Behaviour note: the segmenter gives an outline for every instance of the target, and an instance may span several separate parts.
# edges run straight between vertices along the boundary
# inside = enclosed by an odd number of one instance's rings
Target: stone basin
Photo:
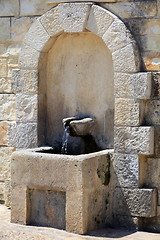
[[[114,150],[105,150],[93,153],[73,156],[74,155],[51,154],[51,147],[44,147],[40,148],[18,151],[13,153],[11,164],[11,187],[12,191],[11,198],[12,203],[11,216],[11,221],[15,223],[53,227],[81,234],[94,229],[105,226],[107,221],[108,187],[110,179],[110,157]]]

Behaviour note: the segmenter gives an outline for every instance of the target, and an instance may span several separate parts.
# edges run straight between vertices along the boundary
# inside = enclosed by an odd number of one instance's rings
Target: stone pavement
[[[0,205],[0,240],[160,240],[160,234],[149,233],[145,232],[132,232],[120,230],[111,229],[99,230],[92,233],[93,234],[83,236],[66,232],[65,231],[52,228],[40,227],[31,226],[27,226],[16,224],[10,223],[10,210],[3,205]]]

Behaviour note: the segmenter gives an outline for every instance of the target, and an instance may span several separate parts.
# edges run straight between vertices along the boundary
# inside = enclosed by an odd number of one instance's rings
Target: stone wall
[[[148,230],[160,231],[160,197],[159,174],[158,170],[160,166],[160,147],[158,143],[160,140],[160,112],[159,108],[160,100],[160,71],[160,44],[160,0],[127,0],[109,0],[104,3],[96,3],[109,10],[122,19],[129,29],[136,40],[138,44],[142,59],[141,71],[147,71],[152,72],[152,99],[145,101],[144,109],[144,121],[143,125],[154,126],[155,136],[155,151],[154,156],[148,158],[146,157],[139,160],[136,158],[134,165],[138,164],[139,161],[139,187],[144,187],[149,188],[156,187],[158,190],[158,200],[157,213],[158,217],[146,218],[141,218],[140,224],[141,224],[142,229],[144,224],[148,226]],[[41,0],[1,0],[0,3],[0,100],[1,104],[0,113],[0,201],[5,202],[9,206],[9,197],[8,193],[9,189],[10,169],[10,156],[15,149],[14,147],[13,141],[15,141],[13,128],[16,118],[21,118],[21,113],[16,117],[16,104],[16,100],[14,92],[14,84],[12,76],[12,70],[18,68],[18,64],[19,54],[23,40],[25,34],[36,19],[55,5],[53,1]],[[26,74],[21,78],[28,78],[28,81],[32,81],[33,76]],[[11,140],[9,137],[11,130],[13,137]],[[126,217],[125,216],[120,219],[121,224]],[[123,153],[121,156],[116,156],[121,158],[125,157]],[[128,117],[122,121],[128,121]],[[34,131],[31,127],[30,132]],[[116,194],[121,195],[118,191]],[[129,102],[127,104],[134,104]]]

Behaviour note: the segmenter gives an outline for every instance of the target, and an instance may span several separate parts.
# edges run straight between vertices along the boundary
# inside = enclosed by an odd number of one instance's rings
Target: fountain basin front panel
[[[112,150],[106,150],[94,153],[74,156],[72,155],[66,155],[42,153],[49,150],[49,148],[39,148],[37,149],[18,151],[13,154],[11,166],[12,172],[12,206],[11,221],[15,223],[28,224],[54,227],[76,233],[83,234],[92,229],[105,226],[108,218],[107,210],[108,198],[108,187],[110,178],[109,161]]]

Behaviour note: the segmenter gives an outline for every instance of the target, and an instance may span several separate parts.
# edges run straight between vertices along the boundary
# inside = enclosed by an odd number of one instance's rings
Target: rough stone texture
[[[106,203],[108,186],[99,178],[99,172],[97,173],[98,168],[100,172],[99,164],[100,166],[102,161],[104,165],[108,164],[109,159],[107,150],[95,153],[84,155],[75,156],[52,154],[43,154],[42,148],[32,150],[16,152],[12,155],[11,177],[12,181],[11,183],[12,189],[12,208],[11,221],[25,224],[27,222],[31,220],[26,217],[30,214],[27,211],[29,202],[26,198],[26,192],[27,186],[34,186],[33,189],[40,189],[49,190],[58,189],[56,190],[66,192],[66,230],[78,233],[83,234],[88,230],[94,229],[96,227],[105,225],[106,221]],[[105,221],[97,223],[95,220],[95,214],[101,214],[101,218]],[[97,201],[97,197],[100,197],[101,201]],[[21,191],[21,197],[18,196]],[[19,204],[17,208],[17,200]],[[42,151],[38,153],[35,151]]]
[[[63,29],[62,25],[62,21],[60,17],[60,14],[59,9],[60,8],[56,7],[52,9],[45,14],[40,17],[39,20],[50,36],[52,36],[62,31]]]
[[[158,51],[148,51],[146,52],[141,52],[142,57],[144,64],[145,69],[148,71],[160,71],[160,52]]]
[[[153,72],[152,75],[152,98],[160,98],[160,72]]]
[[[73,4],[69,3],[65,3],[63,4],[59,4],[58,7],[60,12],[60,16],[62,20],[62,22],[63,28],[65,32],[81,32],[85,29],[86,25],[86,23],[91,5],[92,4],[86,3],[75,3]]]
[[[37,145],[37,123],[8,123],[8,137],[7,135],[8,141],[8,146],[10,146],[20,148],[29,148],[36,147]]]
[[[0,93],[11,93],[11,80],[7,78],[0,78]]]
[[[0,16],[15,16],[19,14],[19,0],[1,0],[0,3]]]
[[[9,41],[10,39],[10,18],[0,18],[0,41]],[[0,12],[1,10],[1,2],[0,4]]]
[[[19,56],[19,55],[21,48],[21,42],[9,42],[7,45],[7,47],[5,53],[1,56],[3,57],[13,59],[16,61]],[[9,62],[9,59],[8,60]]]
[[[5,59],[1,58],[0,61],[0,77],[7,77],[7,59]]]
[[[119,215],[115,213],[114,212],[113,217],[112,223],[115,227],[125,229],[129,230],[128,229],[133,231],[134,229],[134,232],[136,228],[137,230],[138,222],[138,217],[129,216]]]
[[[160,125],[160,100],[149,100],[146,102],[145,111],[145,120],[144,120],[147,125]]]
[[[16,94],[16,118],[17,122],[37,122],[38,120],[38,115],[37,117],[38,111],[38,95],[36,94],[27,94],[29,95],[23,94]]]
[[[13,147],[0,147],[0,181],[4,181],[8,178],[10,178],[10,166],[11,154],[13,153],[14,149]]]
[[[0,106],[1,104],[0,113],[0,120],[15,120],[16,116],[15,115],[15,95],[13,94],[0,94]]]
[[[100,5],[104,7],[105,7],[116,15],[120,16],[123,19],[134,18],[139,17],[137,18],[150,17],[155,17],[157,13],[157,9],[156,0],[149,1],[145,0],[146,1],[137,0],[139,1],[125,1],[109,4],[110,3],[102,4]]]
[[[116,186],[120,187],[137,188],[138,188],[139,180],[139,159],[138,155],[124,154],[114,154],[114,161],[113,161],[116,185]]]
[[[5,206],[10,207],[11,205],[11,198],[10,200],[11,194],[11,180],[10,179],[6,179],[5,182],[5,187],[4,196],[5,202]]]
[[[37,69],[38,65],[39,58],[40,52],[39,52],[36,50],[25,44],[22,45],[22,51],[21,49],[19,60],[19,64],[20,68],[25,69]]]
[[[4,197],[5,187],[5,183],[4,182],[0,182],[0,202],[4,202]]]
[[[22,16],[41,15],[51,8],[52,7],[55,5],[51,4],[53,5],[48,5],[46,4],[46,0],[21,0],[20,3],[21,1],[20,8],[20,15]]]
[[[158,190],[158,205],[160,205],[160,190]]]
[[[128,153],[149,154],[153,154],[154,152],[154,128],[152,127],[115,127],[114,147],[115,151],[115,152]]]
[[[103,35],[106,31],[113,21],[114,20],[114,16],[109,12],[105,10],[98,6],[94,5],[91,8],[88,19],[87,23],[86,28],[87,29],[97,35],[101,37],[103,36]]]
[[[25,43],[34,49],[38,50],[36,51],[41,51],[43,48],[45,44],[46,44],[50,37],[44,28],[38,20],[34,22],[29,30],[25,36],[24,40],[24,44]]]
[[[156,201],[157,193],[155,189],[132,189],[120,188],[116,188],[115,192],[114,201],[114,213],[117,214],[141,217],[152,217],[156,216]]]
[[[112,54],[112,56],[114,64],[114,71],[117,72],[138,72],[140,69],[140,62],[139,55],[135,48],[132,44],[130,44],[116,51]]]
[[[104,34],[102,38],[111,52],[113,52],[128,45],[133,42],[132,36],[131,35],[129,31],[126,27],[125,24],[119,19],[117,17],[109,27],[108,29]]]
[[[151,94],[151,73],[137,73],[133,74],[121,73],[116,73],[114,74],[115,86],[115,95],[116,97],[125,98],[133,98],[146,99],[150,98]]]
[[[0,123],[0,145],[3,145],[1,146],[6,145],[7,145],[7,122],[3,122],[5,121],[1,122]]]
[[[33,94],[38,93],[38,74],[37,70],[22,70],[16,69],[12,71],[12,88],[14,93],[16,93]]]
[[[24,36],[29,29],[32,24],[37,18],[38,17],[20,17],[16,18],[12,17],[11,20],[11,40],[14,41],[22,41],[24,37]]]
[[[115,125],[120,126],[139,126],[141,123],[143,119],[143,102],[140,101],[135,99],[115,98],[115,115],[114,119]]]
[[[160,126],[156,126],[155,128],[154,126],[155,137],[155,141],[154,145],[155,155],[156,157],[160,157]]]
[[[146,188],[153,188],[155,187],[160,190],[160,180],[159,182],[160,176],[160,170],[159,172],[160,166],[160,158],[147,158],[141,161],[140,160],[141,177],[141,186],[142,186]]]

